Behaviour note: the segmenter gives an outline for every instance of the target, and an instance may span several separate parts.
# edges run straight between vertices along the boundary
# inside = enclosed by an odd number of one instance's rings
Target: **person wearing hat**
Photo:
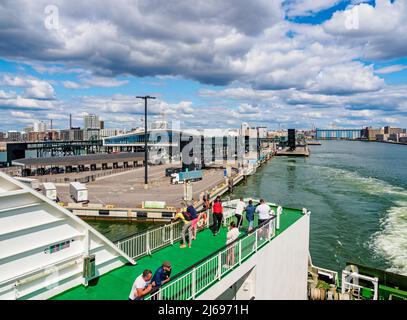
[[[152,287],[151,294],[152,294],[159,290],[159,288],[170,280],[171,270],[171,263],[168,261],[164,261],[161,267],[158,268],[154,274],[154,275],[151,281],[152,285]]]

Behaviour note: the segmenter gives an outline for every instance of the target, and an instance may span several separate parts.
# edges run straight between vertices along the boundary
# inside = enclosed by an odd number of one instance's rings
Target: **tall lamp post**
[[[145,130],[144,144],[145,150],[145,164],[144,162],[145,168],[145,175],[144,180],[145,188],[147,188],[148,184],[148,154],[147,139],[148,141],[147,132],[147,100],[150,99],[155,99],[155,97],[150,96],[146,95],[148,96],[137,96],[138,99],[143,99],[145,103],[145,122],[144,120]]]

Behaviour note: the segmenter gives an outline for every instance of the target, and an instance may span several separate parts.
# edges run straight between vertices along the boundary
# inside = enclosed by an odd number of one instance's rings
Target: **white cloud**
[[[376,0],[376,6],[365,3],[353,6],[344,11],[335,12],[331,20],[324,23],[324,29],[330,34],[342,37],[341,42],[353,45],[354,47],[359,46],[361,56],[368,59],[390,59],[400,57],[407,55],[407,48],[405,44],[407,41],[407,25],[405,22],[407,18],[407,3],[403,0]]]
[[[228,103],[229,106],[241,101],[254,101],[260,110],[258,114],[242,114],[239,109],[222,108],[216,109],[216,112],[220,118],[226,117],[236,119],[237,121],[264,122],[275,128],[278,123],[288,126],[295,122],[305,128],[309,128],[314,124],[322,127],[331,125],[333,119],[337,119],[336,124],[342,123],[341,127],[351,126],[374,125],[381,126],[386,124],[386,120],[398,118],[397,122],[391,121],[393,125],[403,126],[407,120],[407,87],[403,86],[386,86],[377,91],[356,93],[349,95],[342,94],[338,95],[330,94],[323,94],[293,89],[283,90],[254,90],[250,88],[230,88],[223,90],[202,90],[201,95],[205,99]],[[215,109],[210,111],[215,115]]]
[[[88,72],[83,69],[79,68],[70,68],[63,65],[44,64],[42,63],[27,61],[26,63],[32,67],[35,71],[42,74],[42,73],[55,74],[83,74]]]
[[[16,97],[7,99],[0,99],[0,107],[11,109],[19,109],[40,110],[44,110],[53,109],[55,108],[52,102],[51,101],[34,99],[30,99],[17,95]],[[4,120],[8,121],[8,118]]]
[[[260,110],[258,106],[251,105],[246,103],[242,104],[241,104],[238,109],[238,112],[242,114],[255,114],[260,112]]]
[[[364,66],[359,63],[355,62],[351,63],[339,65],[334,65],[327,67],[320,71],[316,79],[316,82],[309,87],[317,92],[347,93],[371,91],[376,91],[384,86],[384,80],[373,74],[373,66]]]
[[[17,97],[15,96],[17,95],[13,92],[6,92],[2,90],[0,90],[0,99],[9,99]]]
[[[129,83],[129,81],[127,80],[118,80],[113,78],[103,77],[83,77],[85,78],[81,78],[79,82],[71,81],[64,81],[62,82],[64,87],[70,89],[82,89],[94,87],[101,87],[106,88],[117,87],[125,85]]]
[[[287,14],[287,16],[291,17],[300,16],[306,16],[314,14],[321,11],[332,7],[342,1],[340,0],[285,0],[285,7]]]
[[[19,111],[11,111],[11,115],[14,117],[21,118],[29,119],[33,119],[33,115],[31,114]]]
[[[378,74],[388,74],[397,72],[402,71],[406,69],[407,69],[407,66],[405,65],[390,65],[392,66],[385,67],[378,69],[375,70],[375,73]]]
[[[81,89],[82,87],[82,85],[80,83],[72,81],[64,81],[62,82],[64,87],[70,89]]]
[[[40,99],[49,100],[55,98],[55,93],[54,89],[51,84],[46,81],[40,80],[31,76],[23,77],[9,75],[5,74],[1,83],[1,84],[5,86],[25,88],[24,97],[30,99]]]
[[[86,78],[81,81],[87,86],[92,87],[106,87],[104,88],[112,87],[116,87],[124,85],[129,83],[129,81],[127,80],[118,80],[113,78],[99,77],[94,77],[90,78]]]

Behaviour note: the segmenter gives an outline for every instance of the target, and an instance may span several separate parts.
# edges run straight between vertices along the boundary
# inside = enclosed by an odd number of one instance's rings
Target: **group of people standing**
[[[258,214],[258,225],[262,224],[269,219],[274,215],[274,211],[270,207],[270,206],[265,203],[264,199],[260,199],[260,203],[256,206],[253,205],[253,201],[249,200],[247,206],[242,197],[240,198],[235,210],[235,214],[237,221],[238,228],[241,228],[243,219],[243,213],[246,212],[246,218],[249,224],[248,231],[249,233],[253,228],[255,214]]]
[[[208,198],[204,198],[204,203],[203,205],[204,211],[198,214],[192,203],[182,210],[178,208],[174,218],[174,220],[181,220],[183,224],[181,233],[182,241],[180,248],[186,248],[188,241],[188,247],[191,248],[192,242],[197,236],[197,230],[199,221],[203,220],[203,225],[207,224],[210,211],[212,208],[213,219],[213,223],[210,229],[215,237],[219,232],[223,218],[223,206],[220,197],[217,197],[211,206],[211,204]],[[259,203],[256,207],[250,199],[247,205],[241,197],[235,209],[236,222],[232,220],[228,229],[226,243],[227,245],[233,243],[239,237],[243,222],[243,216],[244,212],[249,225],[247,231],[251,232],[253,229],[255,214],[258,214],[258,226],[264,223],[274,215],[274,211],[261,198]],[[161,267],[157,269],[153,276],[151,270],[147,269],[135,280],[129,296],[129,300],[142,300],[148,294],[153,294],[158,291],[161,286],[170,280],[171,270],[171,265],[169,261],[164,261]],[[235,255],[235,247],[233,244],[228,250],[226,260],[224,267],[228,268],[234,265]]]
[[[181,235],[182,235],[182,241],[181,248],[185,248],[188,241],[188,247],[191,248],[192,244],[192,240],[195,240],[197,236],[197,230],[199,221],[203,220],[203,225],[207,224],[211,208],[212,210],[213,224],[209,227],[215,237],[218,234],[222,224],[224,207],[219,196],[214,200],[213,204],[210,203],[209,198],[204,197],[203,202],[203,207],[204,211],[198,214],[196,210],[192,204],[189,204],[185,210],[177,209],[174,219],[177,220],[181,220],[183,224]],[[260,199],[260,202],[256,207],[250,199],[246,205],[243,198],[240,199],[236,206],[235,211],[236,222],[229,226],[229,229],[237,228],[239,230],[242,228],[244,216],[244,213],[249,225],[247,230],[248,232],[252,231],[254,226],[255,214],[258,214],[258,225],[260,225],[269,219],[274,215],[274,211],[265,203],[264,199]]]

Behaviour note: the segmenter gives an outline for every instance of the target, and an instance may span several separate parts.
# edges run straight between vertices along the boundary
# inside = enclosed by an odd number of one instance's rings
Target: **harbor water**
[[[142,232],[150,228],[155,228],[164,223],[144,222],[129,222],[119,221],[115,222],[108,220],[87,220],[86,222],[97,230],[105,236],[110,240],[114,242],[125,238],[129,236],[137,233]]]
[[[311,210],[311,223],[310,250],[314,265],[339,271],[350,261],[407,275],[407,146],[371,142],[343,141],[323,141],[321,146],[311,146],[311,156],[307,158],[299,158],[277,157],[261,168],[248,181],[235,189],[231,197],[240,196],[262,198],[283,206],[297,208],[305,207]]]

